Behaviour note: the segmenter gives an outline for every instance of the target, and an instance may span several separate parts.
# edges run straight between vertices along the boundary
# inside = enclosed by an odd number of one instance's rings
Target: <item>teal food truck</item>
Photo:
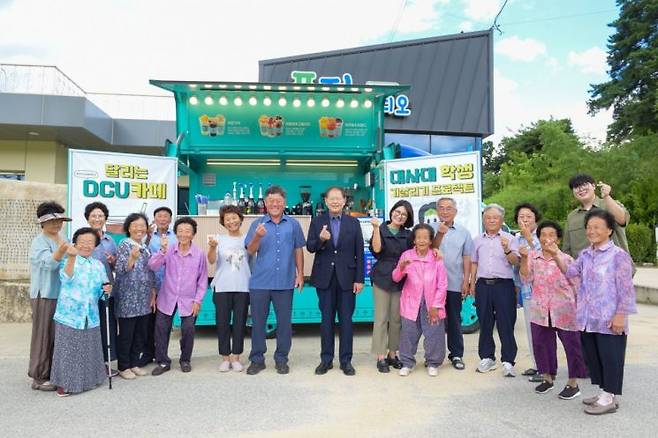
[[[176,103],[176,141],[166,145],[166,155],[178,159],[179,175],[189,182],[188,209],[200,225],[194,242],[207,251],[208,236],[227,232],[219,225],[219,209],[224,205],[238,205],[246,215],[242,230],[246,233],[252,221],[264,213],[263,192],[271,184],[281,185],[287,192],[287,213],[296,216],[306,234],[313,216],[324,211],[323,190],[334,185],[344,187],[348,195],[346,212],[360,219],[366,243],[366,277],[374,261],[367,248],[371,233],[370,215],[384,217],[388,205],[386,163],[395,160],[394,148],[384,146],[384,100],[406,90],[409,86],[380,83],[362,85],[167,81],[151,80],[151,84],[172,92]],[[317,296],[313,287],[306,283],[302,293],[294,294],[292,323],[319,323],[321,318]],[[353,320],[357,322],[372,322],[374,310],[371,285],[367,278],[364,290],[358,295]],[[197,325],[215,325],[215,310],[210,291],[206,295],[197,321]],[[466,305],[463,314],[464,325],[473,327],[476,322],[472,305]],[[309,278],[312,265],[312,254],[305,251],[305,277]],[[268,330],[273,333],[277,324],[272,310],[268,322]],[[214,267],[209,265],[209,275],[214,274]]]

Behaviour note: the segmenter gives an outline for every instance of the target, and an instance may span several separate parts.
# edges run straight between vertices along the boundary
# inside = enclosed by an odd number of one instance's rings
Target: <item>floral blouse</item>
[[[530,285],[532,292],[530,303],[530,317],[532,323],[546,327],[550,326],[564,330],[577,331],[576,316],[576,295],[577,279],[569,280],[561,271],[553,258],[545,259],[542,251],[531,250],[527,258],[528,268],[527,276],[521,276],[525,284]],[[567,266],[574,261],[566,254],[560,254]]]
[[[606,334],[616,334],[608,327],[616,313],[626,315],[636,313],[636,296],[632,278],[633,268],[632,258],[627,253],[611,241],[607,244],[596,249],[590,246],[582,251],[579,256],[568,268],[566,275],[569,278],[579,277],[581,281],[577,298],[577,330]],[[628,334],[628,319],[623,333]]]
[[[72,276],[70,277],[66,274],[64,269],[68,257],[62,261],[59,276],[61,280],[61,288],[54,317],[54,321],[75,329],[85,329],[94,328],[100,326],[98,302],[103,295],[102,284],[109,281],[106,272],[101,262],[92,257],[76,256]]]
[[[139,256],[132,269],[128,270],[128,262],[133,244],[136,244],[131,239],[127,238],[120,243],[117,252],[117,258],[115,266],[116,277],[113,294],[115,303],[115,313],[118,318],[127,318],[151,314],[150,301],[152,289],[155,288],[155,273],[148,268],[148,263],[151,253],[149,249],[142,244]]]

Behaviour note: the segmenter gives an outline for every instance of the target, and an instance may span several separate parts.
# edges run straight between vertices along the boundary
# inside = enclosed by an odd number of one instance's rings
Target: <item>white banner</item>
[[[128,215],[135,212],[143,212],[151,222],[154,209],[163,206],[169,207],[176,215],[177,207],[177,158],[81,150],[69,150],[68,197],[67,213],[73,219],[69,228],[69,237],[80,227],[88,226],[84,213],[85,208],[89,203],[97,201],[104,203],[108,208],[110,214],[107,223],[107,231],[112,234],[123,234],[122,225]]]
[[[385,161],[386,218],[391,207],[398,201],[403,199],[409,201],[414,209],[415,223],[431,223],[439,221],[436,206],[437,198],[450,197],[456,201],[458,210],[455,222],[467,228],[473,236],[481,232],[481,176],[480,155],[478,151],[472,152],[441,155],[435,155]]]

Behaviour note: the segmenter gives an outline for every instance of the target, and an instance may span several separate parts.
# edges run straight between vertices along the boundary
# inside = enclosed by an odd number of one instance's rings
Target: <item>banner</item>
[[[68,213],[72,219],[69,229],[69,237],[80,227],[88,226],[84,213],[85,208],[89,203],[97,201],[104,203],[108,208],[110,214],[106,226],[108,234],[119,236],[123,234],[122,226],[125,219],[130,213],[139,212],[145,213],[151,222],[155,208],[166,206],[176,214],[177,208],[177,158],[167,157],[79,150],[69,150],[68,197]]]
[[[442,197],[450,197],[456,201],[458,212],[455,222],[467,228],[472,236],[481,232],[481,169],[479,152],[455,153],[454,154],[426,156],[385,161],[385,176],[386,206],[385,213],[388,219],[388,212],[395,203],[402,199],[409,201],[414,209],[415,223],[432,223],[439,222],[436,201]]]

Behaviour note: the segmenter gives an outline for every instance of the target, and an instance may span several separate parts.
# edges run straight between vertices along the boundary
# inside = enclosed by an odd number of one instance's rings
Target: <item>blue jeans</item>
[[[277,322],[276,335],[276,349],[274,355],[275,363],[287,363],[292,341],[292,328],[291,319],[292,309],[293,289],[283,290],[252,289],[250,292],[250,301],[252,322],[251,351],[249,357],[250,361],[256,363],[264,363],[265,360],[264,355],[267,351],[266,342],[266,324],[269,311],[270,303],[273,304]]]

